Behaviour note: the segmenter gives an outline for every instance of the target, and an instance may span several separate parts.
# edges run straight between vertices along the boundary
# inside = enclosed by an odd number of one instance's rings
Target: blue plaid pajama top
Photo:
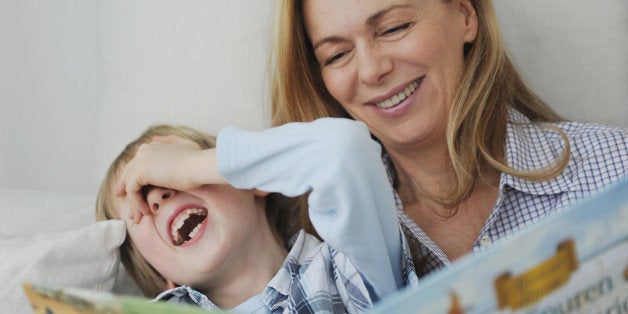
[[[249,313],[351,313],[364,312],[373,305],[374,300],[370,297],[369,290],[364,281],[347,256],[337,251],[325,243],[301,230],[296,236],[291,249],[280,270],[271,280],[261,295],[255,296],[232,310],[236,312]],[[187,286],[181,286],[161,293],[154,301],[163,301],[175,303],[196,305],[210,311],[220,310],[220,308],[211,302],[204,294]],[[416,275],[404,240],[402,252],[403,256],[402,278],[406,287],[417,287],[418,279]]]

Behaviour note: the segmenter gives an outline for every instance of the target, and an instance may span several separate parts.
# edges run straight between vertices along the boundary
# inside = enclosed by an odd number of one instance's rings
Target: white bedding
[[[74,287],[109,291],[126,294],[140,294],[137,287],[119,265],[119,257],[118,248],[125,238],[126,232],[123,221],[94,222],[94,197],[87,195],[30,190],[0,189],[0,235],[0,283],[0,301],[0,313],[29,313],[30,307],[22,291],[21,285],[25,282],[51,286]]]

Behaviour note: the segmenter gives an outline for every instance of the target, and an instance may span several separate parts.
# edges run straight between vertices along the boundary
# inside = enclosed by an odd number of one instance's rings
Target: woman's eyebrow
[[[332,36],[321,39],[314,44],[313,45],[313,49],[314,51],[319,47],[324,44],[329,43],[333,43],[342,42],[343,40],[341,37],[337,36]]]
[[[367,26],[371,26],[376,25],[379,20],[392,11],[398,9],[403,9],[411,7],[410,5],[392,5],[375,13],[368,17],[365,23]],[[342,42],[343,38],[339,36],[331,36],[322,39],[313,44],[313,50],[315,50],[322,45],[328,43],[333,43]]]
[[[411,6],[409,5],[393,5],[391,6],[379,11],[367,18],[366,23],[367,26],[372,26],[376,24],[377,22],[387,14],[394,10],[399,9],[409,8]]]

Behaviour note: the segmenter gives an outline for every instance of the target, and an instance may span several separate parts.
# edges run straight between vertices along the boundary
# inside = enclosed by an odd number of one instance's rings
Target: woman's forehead
[[[419,0],[396,0],[392,1],[376,0],[345,0],[341,1],[327,0],[305,0],[303,3],[303,12],[305,27],[309,35],[316,38],[333,35],[338,32],[357,30],[359,28],[373,26],[383,18],[400,12],[415,13],[423,1]]]
[[[430,0],[345,0],[341,1],[331,0],[303,0],[303,16],[320,17],[326,18],[335,17],[339,17],[343,19],[358,19],[365,23],[372,15],[377,15],[381,11],[387,11],[396,8],[415,8],[423,6],[425,2]]]

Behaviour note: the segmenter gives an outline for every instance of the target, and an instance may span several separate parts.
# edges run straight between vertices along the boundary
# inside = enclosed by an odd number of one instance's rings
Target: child
[[[226,128],[219,133],[217,148],[213,149],[211,138],[190,129],[161,126],[151,128],[128,146],[113,163],[101,188],[97,209],[100,219],[126,219],[129,238],[122,247],[122,262],[147,295],[169,288],[156,298],[172,302],[195,303],[207,309],[231,309],[243,312],[355,312],[365,310],[378,300],[409,284],[416,285],[416,278],[396,216],[393,195],[380,159],[380,146],[370,138],[368,130],[362,123],[345,119],[321,119],[310,123],[295,123],[258,132]],[[278,192],[291,197],[308,193],[309,217],[325,243],[302,231],[297,234],[288,253],[281,239],[292,211],[275,212],[279,209],[263,191]],[[113,195],[120,190],[124,192],[124,200]],[[152,137],[156,135],[176,135],[180,137]]]

